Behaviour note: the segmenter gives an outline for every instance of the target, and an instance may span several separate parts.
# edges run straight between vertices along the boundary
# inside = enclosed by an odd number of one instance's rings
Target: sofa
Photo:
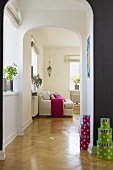
[[[52,93],[49,92],[51,91],[43,91],[43,93],[39,95],[39,116],[51,116],[51,101],[54,97]],[[64,99],[62,96],[63,104],[63,110],[64,114],[62,115],[67,116],[72,116],[73,114],[73,102],[69,99]]]

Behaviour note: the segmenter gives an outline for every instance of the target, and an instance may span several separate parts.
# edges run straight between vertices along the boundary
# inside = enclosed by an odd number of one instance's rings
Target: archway
[[[28,70],[30,69],[30,65],[26,64],[30,58],[30,42],[29,45],[29,50],[27,43],[31,41],[31,36],[33,36],[36,41],[37,49],[41,50],[40,51],[38,57],[39,57],[40,69],[38,72],[44,82],[38,90],[38,94],[40,94],[41,90],[45,90],[47,89],[51,92],[55,92],[60,93],[67,99],[71,98],[70,97],[70,87],[70,83],[69,85],[70,79],[70,62],[73,62],[71,61],[66,61],[65,57],[67,56],[65,55],[80,55],[80,34],[78,38],[78,34],[72,31],[63,28],[53,27],[48,27],[44,26],[46,27],[41,27],[30,30],[25,34],[24,38],[24,58],[25,62],[23,63],[24,67],[22,67],[26,69],[29,71],[25,72],[25,77],[29,76],[27,72],[31,72]],[[47,71],[49,55],[49,46],[50,48],[50,56],[52,64],[51,64],[53,72],[50,77],[48,76]],[[26,46],[28,50],[25,50]],[[42,59],[43,61],[43,66],[42,63]]]
[[[69,22],[70,24],[71,25],[70,21],[67,21],[67,23],[61,23],[58,25],[58,23],[57,22],[53,24],[49,21],[50,22],[45,24],[43,20],[43,22],[40,26],[42,26],[46,25],[46,26],[50,25],[54,26],[59,26],[65,28],[67,27],[67,28],[72,30],[75,31],[75,28],[72,26],[70,26],[69,27]],[[21,54],[23,53],[22,50],[23,52],[23,47],[21,43],[23,42],[23,37],[25,33],[28,29],[27,27],[27,29],[25,28],[24,27],[20,29],[20,33],[19,32],[20,37],[19,40],[19,44],[21,49],[19,53],[20,56],[24,56]],[[81,94],[83,98],[83,101],[82,99],[81,104],[83,104],[83,108],[82,106],[83,110],[82,108],[81,113],[84,114],[84,112],[87,112],[87,109],[85,101],[86,86],[84,86],[83,89],[81,89],[83,93],[81,93]],[[82,36],[82,45],[81,49],[82,47],[81,54],[82,52],[85,56],[86,55],[85,44],[86,44],[85,40],[86,42],[86,38],[83,34]],[[82,74],[81,72],[82,78],[82,82],[84,82],[84,85],[86,81],[87,83],[85,76],[83,75],[86,74],[86,65],[85,67],[85,72],[83,69],[84,74]],[[51,16],[51,11],[49,15],[48,13],[48,17]],[[24,28],[24,32],[21,32],[21,30]],[[82,62],[82,67],[84,66],[84,62]],[[55,12],[54,15],[54,16],[57,20]],[[21,66],[23,63],[20,63]],[[92,70],[92,74],[93,76],[93,72]],[[92,104],[93,106],[93,102],[92,100]],[[2,132],[1,130],[1,134],[2,136]],[[71,13],[70,18],[72,15]],[[2,147],[2,144],[1,142],[1,146]],[[91,82],[92,84],[94,83],[92,82]],[[35,28],[35,23],[34,26]],[[84,61],[86,60],[85,58]],[[22,83],[22,78],[21,81]],[[21,114],[20,116],[22,116]],[[3,149],[1,148],[1,150]],[[93,38],[93,35],[92,36]],[[82,57],[82,54],[81,55]],[[93,97],[93,94],[92,95]],[[22,120],[22,117],[21,118]]]

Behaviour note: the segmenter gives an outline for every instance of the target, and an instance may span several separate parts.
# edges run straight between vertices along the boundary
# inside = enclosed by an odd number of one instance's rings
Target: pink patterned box
[[[87,150],[88,146],[86,145],[82,145],[84,146],[80,146],[80,150]]]
[[[90,126],[87,126],[87,130],[86,135],[89,136],[90,136]]]
[[[90,124],[90,115],[83,115],[83,124]]]
[[[86,136],[80,136],[80,149],[83,150],[87,150],[89,142],[90,142],[90,138]]]
[[[90,125],[88,124],[81,124],[81,135],[84,136],[90,136]]]

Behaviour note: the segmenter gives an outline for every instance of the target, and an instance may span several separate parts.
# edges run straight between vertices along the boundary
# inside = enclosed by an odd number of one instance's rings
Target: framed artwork
[[[90,35],[87,40],[87,75],[90,79]]]

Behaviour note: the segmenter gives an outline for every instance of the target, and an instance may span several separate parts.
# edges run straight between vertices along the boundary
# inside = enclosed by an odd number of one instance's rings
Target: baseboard
[[[25,123],[24,121],[23,130],[24,130],[31,124],[32,120],[32,118],[28,119]]]
[[[24,131],[22,130],[18,130],[17,132],[17,136],[24,136]]]
[[[4,148],[8,145],[15,139],[17,135],[17,131],[13,132],[15,133],[12,133],[6,141],[3,141],[3,148]]]
[[[97,146],[92,146],[94,145],[90,144],[89,143],[87,151],[91,154],[96,155],[97,153]]]
[[[1,150],[0,153],[0,160],[5,160],[6,154],[5,155],[5,150]]]
[[[25,123],[24,121],[23,128],[22,130],[18,130],[17,133],[18,136],[24,136],[24,131],[29,125],[32,121],[32,118],[28,119]]]

